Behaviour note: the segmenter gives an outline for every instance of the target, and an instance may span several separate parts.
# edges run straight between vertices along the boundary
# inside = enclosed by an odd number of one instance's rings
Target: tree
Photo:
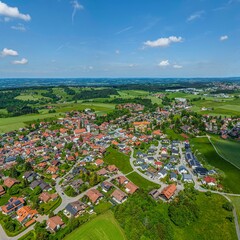
[[[14,222],[10,221],[5,224],[5,228],[10,232],[14,232],[16,227],[16,224]]]
[[[19,193],[20,189],[19,185],[16,185],[12,186],[9,190],[9,194],[11,195],[15,195]]]
[[[40,186],[37,186],[33,191],[33,195],[39,195],[42,191]]]
[[[30,162],[26,162],[25,165],[25,171],[32,171],[33,170],[32,166]]]
[[[9,176],[13,178],[17,178],[19,176],[19,172],[16,170],[15,166],[10,169],[10,173]]]

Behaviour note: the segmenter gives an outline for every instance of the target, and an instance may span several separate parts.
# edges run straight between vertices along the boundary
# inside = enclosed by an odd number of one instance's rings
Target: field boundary
[[[240,170],[240,168],[230,161],[221,155],[218,150],[215,146],[213,142],[211,141],[211,137],[208,135],[206,136],[211,144],[218,155],[226,161],[231,164],[235,167]]]

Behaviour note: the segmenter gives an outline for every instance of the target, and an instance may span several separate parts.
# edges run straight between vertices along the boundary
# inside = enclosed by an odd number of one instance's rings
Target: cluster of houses
[[[26,205],[25,204],[24,206],[25,202],[24,198],[18,197],[11,197],[8,201],[4,206],[1,206],[1,210],[3,214],[12,216],[21,224],[26,227],[30,226],[32,224],[36,221],[36,217],[38,216],[38,212],[36,209],[32,209],[30,206]]]
[[[89,206],[98,204],[108,196],[113,204],[120,204],[127,200],[128,195],[137,191],[138,187],[123,175],[115,178],[114,176],[120,173],[115,165],[106,165],[103,159],[107,148],[112,145],[121,152],[129,154],[132,148],[138,147],[143,143],[149,144],[148,150],[136,152],[135,166],[149,178],[161,180],[170,184],[161,191],[151,192],[155,199],[162,196],[169,201],[176,192],[179,181],[192,183],[193,179],[188,168],[180,163],[180,141],[171,141],[157,128],[153,131],[153,127],[158,126],[167,119],[171,111],[159,108],[154,113],[142,113],[144,106],[137,104],[125,104],[121,107],[132,109],[131,116],[122,116],[109,122],[104,122],[99,125],[95,124],[96,114],[89,110],[84,112],[68,112],[65,117],[52,122],[43,122],[31,125],[31,129],[21,129],[17,131],[4,134],[0,141],[0,170],[3,183],[0,187],[0,198],[15,185],[25,182],[30,190],[41,189],[38,198],[40,202],[46,204],[59,198],[54,186],[57,180],[62,180],[62,188],[65,189],[70,186],[78,196],[82,191],[83,185],[87,201],[80,200],[68,203],[64,210],[64,214],[68,217],[76,217],[89,210]],[[28,226],[34,222],[39,214],[37,210],[33,209],[29,206],[29,199],[11,197],[1,210],[4,214],[10,214],[22,224]],[[214,178],[209,173],[197,160],[191,152],[190,148],[186,146],[186,161],[195,174],[203,177],[203,183],[214,185]],[[31,170],[22,173],[21,177],[12,178],[7,176],[8,170],[18,166],[24,163],[30,165]],[[47,220],[47,227],[54,232],[65,224],[58,215]],[[96,175],[97,182],[94,187],[89,184],[89,179],[82,180],[80,174],[90,173]],[[160,149],[152,143],[155,138],[162,140]],[[182,99],[178,99],[178,107],[187,103]]]

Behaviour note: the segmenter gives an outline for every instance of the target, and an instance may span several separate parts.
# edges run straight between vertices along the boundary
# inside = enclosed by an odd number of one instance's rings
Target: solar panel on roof
[[[7,210],[9,210],[13,208],[14,208],[14,206],[10,204],[10,205],[7,206]]]
[[[16,205],[22,204],[21,203],[21,201],[19,200],[17,200],[13,203]]]

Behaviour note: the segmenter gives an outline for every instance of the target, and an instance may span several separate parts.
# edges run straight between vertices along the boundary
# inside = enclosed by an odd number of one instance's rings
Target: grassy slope
[[[137,173],[135,172],[132,173],[127,176],[129,179],[130,180],[139,187],[145,190],[150,191],[155,188],[159,188],[160,186],[160,185],[153,183],[145,179]]]
[[[121,171],[125,174],[131,172],[133,170],[130,164],[129,158],[130,157],[126,155],[111,147],[109,147],[104,157],[104,162],[106,162],[108,164],[113,164],[118,167],[120,171]]]
[[[175,139],[180,140],[182,141],[185,140],[184,137],[183,137],[179,134],[175,133],[172,129],[166,129],[166,135],[167,133],[168,137],[172,137],[173,140],[177,140]]]
[[[218,155],[211,144],[208,140],[207,138],[196,138],[191,140],[191,141],[194,145],[194,149],[198,149],[199,151],[203,156],[209,164],[219,169],[225,173],[225,178],[223,181],[224,186],[234,193],[240,193],[240,185],[235,183],[240,183],[240,170],[233,166],[233,165],[226,161]]]
[[[205,99],[207,100],[202,100],[194,102],[193,101],[194,108],[193,106],[193,110],[198,112],[202,114],[209,114],[214,115],[219,114],[223,116],[240,115],[240,109],[239,104],[240,106],[240,100],[238,99],[210,99]],[[203,107],[205,107],[209,108],[213,107],[215,109],[212,111],[201,111],[202,106]]]
[[[186,228],[181,228],[174,226],[175,238],[177,240],[189,240],[187,239],[196,240],[206,240],[210,239],[213,240],[226,239],[231,240],[237,239],[236,235],[234,222],[231,223],[230,221],[226,219],[227,216],[231,216],[233,214],[230,212],[228,212],[222,208],[222,204],[228,200],[221,196],[214,193],[211,197],[207,197],[204,193],[200,193],[197,197],[197,203],[199,207],[200,211],[200,216],[197,222],[193,223],[189,226],[184,227]]]
[[[25,126],[25,122],[32,121],[39,119],[50,118],[57,117],[60,115],[56,113],[47,114],[49,113],[46,114],[33,114],[20,116],[16,117],[4,118],[0,118],[0,133],[16,130]]]
[[[100,215],[94,219],[80,227],[74,231],[64,239],[67,240],[73,240],[71,239],[78,240],[126,240],[126,238],[123,231],[116,220],[115,219],[111,211],[107,212],[107,213]]]
[[[236,210],[238,217],[238,221],[240,225],[240,197],[236,196],[229,196],[229,197],[231,200]]]
[[[219,137],[216,136],[212,137],[211,135],[211,140],[214,145],[218,151],[219,154],[224,158],[235,165],[239,168],[240,168],[240,143],[232,141],[226,140],[224,140]]]

